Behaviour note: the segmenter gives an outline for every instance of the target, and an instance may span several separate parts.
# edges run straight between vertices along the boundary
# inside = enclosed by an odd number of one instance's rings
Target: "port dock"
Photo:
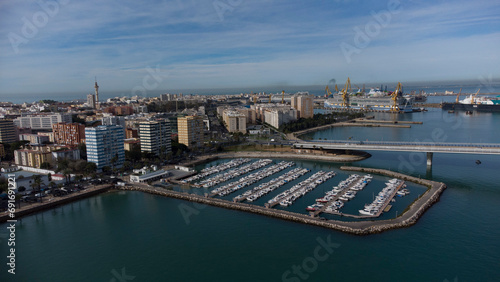
[[[391,194],[386,200],[379,210],[375,215],[357,215],[347,214],[339,212],[334,212],[322,211],[322,212],[335,215],[339,215],[341,216],[354,218],[361,219],[373,218],[377,218],[383,213],[381,212],[386,212],[390,210],[391,206],[389,204],[399,190],[406,184],[403,180],[398,186]]]
[[[120,190],[125,190],[138,191],[208,205],[258,214],[299,223],[312,225],[358,235],[366,235],[378,233],[391,229],[407,227],[415,224],[420,216],[435,203],[439,200],[439,197],[446,187],[444,183],[417,178],[386,170],[354,167],[343,167],[340,169],[386,175],[428,186],[429,190],[417,199],[414,203],[409,206],[407,210],[396,218],[385,220],[363,221],[350,221],[330,220],[323,218],[276,209],[268,208],[251,204],[241,203],[214,198],[210,198],[198,195],[158,188],[145,185],[137,185],[121,187],[116,188]]]

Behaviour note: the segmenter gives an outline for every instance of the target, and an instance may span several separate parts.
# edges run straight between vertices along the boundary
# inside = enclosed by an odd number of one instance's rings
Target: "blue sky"
[[[0,1],[0,94],[92,91],[94,76],[97,76],[102,91],[182,89],[327,84],[332,77],[342,84],[349,76],[354,83],[404,82],[473,79],[484,77],[500,77],[500,1],[349,1],[215,0],[128,1],[124,0],[92,1],[58,0],[57,9],[50,5],[54,12],[46,11],[35,1]],[[55,3],[49,0],[40,0],[41,4]],[[27,28],[34,23],[35,30]],[[374,14],[381,15],[379,21]]]

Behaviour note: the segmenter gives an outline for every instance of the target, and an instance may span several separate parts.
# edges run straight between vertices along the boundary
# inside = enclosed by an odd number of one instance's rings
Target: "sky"
[[[398,1],[324,0],[320,1],[270,0],[155,0],[145,1],[111,0],[105,1],[45,0],[31,1],[0,1],[0,94],[33,93],[92,92],[96,76],[102,91],[127,91],[139,95],[152,90],[314,85],[326,85],[332,78],[342,85],[348,77],[355,83],[404,82],[496,78],[500,78],[500,1]]]

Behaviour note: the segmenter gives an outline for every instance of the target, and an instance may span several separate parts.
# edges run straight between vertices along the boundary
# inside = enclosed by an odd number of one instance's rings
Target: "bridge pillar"
[[[427,167],[430,168],[432,167],[432,163],[433,153],[431,152],[427,152]]]

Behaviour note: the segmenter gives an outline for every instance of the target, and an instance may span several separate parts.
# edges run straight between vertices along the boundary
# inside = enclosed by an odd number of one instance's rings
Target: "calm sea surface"
[[[414,226],[373,235],[360,237],[321,228],[245,213],[134,192],[117,192],[104,194],[24,218],[16,224],[16,276],[6,273],[7,237],[7,224],[0,225],[1,281],[499,281],[500,273],[500,169],[499,156],[478,155],[434,154],[433,171],[426,170],[424,153],[401,153],[371,152],[372,158],[351,165],[389,169],[445,182],[448,186],[441,198]],[[375,113],[377,119],[423,121],[423,125],[414,125],[410,128],[335,128],[310,134],[309,138],[372,140],[500,143],[500,114],[482,113],[469,116],[459,112],[452,114],[431,108],[429,112],[399,115]],[[320,186],[287,209],[300,212],[331,187],[347,177],[349,173],[338,171],[339,164],[320,162],[296,161],[297,165],[316,170],[335,170],[338,174],[324,186]],[[376,176],[359,197],[345,205],[346,212],[354,212],[380,190],[387,178]],[[411,194],[407,198],[398,199],[387,217],[392,217],[424,189],[416,185],[410,185]],[[263,204],[268,198],[287,188],[283,187],[255,204]],[[243,192],[231,194],[229,199]]]

